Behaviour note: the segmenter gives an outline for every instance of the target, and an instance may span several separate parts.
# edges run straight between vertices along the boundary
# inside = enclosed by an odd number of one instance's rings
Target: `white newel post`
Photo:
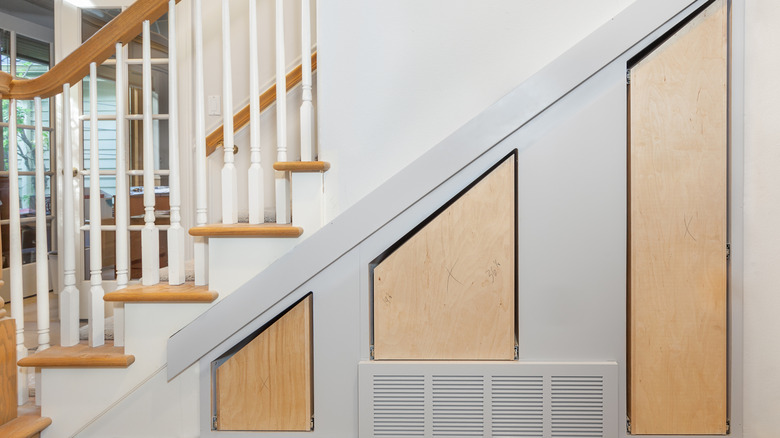
[[[90,65],[90,183],[89,197],[90,266],[90,295],[88,305],[89,320],[88,339],[90,347],[96,347],[104,344],[104,326],[105,322],[102,280],[102,231],[100,178],[99,155],[98,123],[97,84],[97,65],[93,61]]]
[[[127,90],[123,47],[121,43],[116,43],[116,170],[116,183],[115,220],[116,262],[115,260],[117,290],[127,287],[129,279],[129,192],[127,170],[127,165],[126,108],[126,90]],[[114,346],[124,346],[124,303],[114,303]]]
[[[233,150],[234,143],[233,120],[232,87],[232,70],[230,34],[231,30],[229,6],[229,0],[222,0],[222,48],[223,80],[223,140],[224,162],[222,173],[222,221],[226,224],[233,224],[237,222],[237,178]]]
[[[181,201],[179,141],[178,130],[178,93],[177,64],[175,0],[170,0],[168,13],[169,33],[169,53],[168,57],[169,77],[169,168],[169,183],[170,225],[167,233],[168,249],[168,263],[169,285],[177,285],[184,283],[185,279],[184,254],[185,237],[183,228],[181,224],[181,216],[180,211]]]
[[[276,0],[276,97],[277,119],[277,161],[282,162],[287,161],[286,107],[286,86],[284,30],[284,21],[283,0]],[[275,171],[276,223],[287,224],[291,222],[290,194],[290,181],[288,172]]]
[[[143,155],[144,219],[145,224],[142,230],[142,285],[153,285],[159,283],[159,230],[155,224],[155,175],[152,88],[151,65],[150,22],[146,19],[143,23],[142,45],[143,107]]]
[[[50,347],[49,285],[48,270],[48,254],[45,197],[45,180],[42,108],[42,101],[40,97],[36,97],[34,101],[35,107],[35,178],[36,220],[36,278],[38,350],[40,352]]]
[[[22,254],[19,185],[17,146],[17,103],[16,99],[11,99],[9,105],[9,152],[8,156],[9,178],[9,256],[10,274],[9,283],[11,299],[11,316],[15,321],[16,349],[17,361],[27,356],[27,349],[24,343],[24,320],[23,297],[22,268]],[[26,403],[28,397],[27,388],[26,372],[25,368],[17,367],[17,391],[19,405]]]
[[[248,211],[250,224],[259,224],[264,222],[264,201],[263,172],[261,160],[260,130],[259,89],[258,31],[257,16],[257,0],[249,0],[249,29],[250,93],[249,97],[250,103],[250,166],[248,172]]]
[[[314,115],[312,85],[311,46],[311,23],[310,0],[301,0],[302,4],[301,11],[301,19],[302,35],[301,39],[302,49],[301,53],[302,59],[302,104],[300,109],[301,155],[301,161],[312,161],[316,159],[317,153],[315,149],[314,134],[313,128],[314,124]]]
[[[59,296],[60,316],[60,346],[72,346],[79,343],[79,292],[76,286],[76,253],[75,240],[76,236],[74,198],[74,180],[73,153],[71,139],[71,129],[70,84],[64,84],[62,98],[62,133],[62,171],[60,175],[62,180],[63,226],[63,247],[59,252],[63,262],[63,289]]]
[[[195,130],[195,172],[196,204],[196,226],[202,226],[207,224],[207,183],[206,160],[205,108],[203,60],[202,4],[202,0],[193,0],[194,44]],[[204,237],[194,237],[195,285],[208,285],[208,240]]]

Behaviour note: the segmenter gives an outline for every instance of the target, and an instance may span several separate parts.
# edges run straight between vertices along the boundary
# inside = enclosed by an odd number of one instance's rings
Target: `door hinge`
[[[217,428],[218,421],[217,423],[217,416],[213,416],[212,419],[212,430],[217,430],[218,426]]]
[[[730,259],[731,253],[731,249],[730,244],[727,243],[726,246],[726,260],[729,261]]]
[[[313,431],[314,429],[314,418],[312,415],[310,425],[310,430]]]
[[[727,419],[726,422],[726,433],[727,435],[731,433],[730,424],[730,419]]]
[[[516,345],[514,347],[514,360],[518,360],[519,358],[519,347],[520,346]]]
[[[374,354],[374,345],[371,345],[370,348],[370,360],[374,360],[375,359]]]
[[[631,71],[632,70],[628,69],[626,71],[626,84],[629,85],[630,85],[631,81]]]
[[[631,425],[630,418],[627,418],[626,421],[626,430],[628,434],[631,434]]]

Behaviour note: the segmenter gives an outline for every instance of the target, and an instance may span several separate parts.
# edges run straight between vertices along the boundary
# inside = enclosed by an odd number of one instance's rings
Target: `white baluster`
[[[284,21],[283,0],[276,0],[276,91],[277,125],[277,161],[287,161],[286,102],[286,85],[284,35]],[[275,176],[276,212],[276,223],[286,224],[291,222],[290,195],[290,181],[288,173],[276,171]]]
[[[202,226],[207,224],[207,193],[206,150],[204,78],[203,67],[203,42],[202,19],[202,0],[194,0],[193,11],[194,33],[195,45],[194,49],[195,113],[195,172],[196,204],[196,226]],[[195,237],[194,245],[195,285],[208,285],[208,239],[203,237]]]
[[[142,269],[143,285],[151,285],[159,283],[159,230],[155,224],[155,177],[153,117],[151,65],[150,22],[146,19],[143,23],[142,47],[143,105],[143,171],[144,201],[145,213],[144,217],[145,225],[142,231]]]
[[[9,256],[10,274],[9,283],[11,299],[11,317],[15,319],[16,329],[16,350],[17,360],[27,356],[27,349],[24,343],[24,319],[22,269],[22,254],[19,185],[17,148],[17,100],[11,99],[9,107],[9,152],[8,156],[9,178]],[[17,367],[17,376],[18,402],[20,406],[26,402],[28,395],[27,390],[26,369]]]
[[[176,34],[175,0],[170,0],[168,16],[169,30],[169,52],[168,57],[169,75],[169,119],[168,123],[169,129],[169,166],[170,172],[169,181],[170,226],[167,232],[168,252],[169,284],[174,286],[185,282],[184,259],[184,251],[185,237],[184,230],[181,224],[181,216],[180,212],[181,200],[178,125],[178,96]]]
[[[89,320],[88,339],[90,347],[96,347],[104,344],[104,326],[105,322],[102,280],[102,234],[101,227],[102,221],[101,210],[100,171],[99,155],[97,85],[97,64],[93,61],[90,65],[90,188],[89,192],[90,200],[89,204],[90,238],[90,295],[88,304]]]
[[[116,253],[115,265],[117,290],[127,287],[129,279],[128,265],[129,243],[129,193],[127,171],[127,144],[125,115],[127,106],[126,99],[126,93],[127,89],[123,47],[121,43],[116,43],[116,140],[116,184],[115,215],[116,233],[115,231]],[[124,346],[124,303],[114,303],[114,346]]]
[[[230,34],[231,28],[229,6],[229,0],[222,0],[222,36],[223,90],[223,137],[224,163],[222,171],[222,221],[226,224],[233,224],[237,222],[237,177],[234,162],[233,148],[234,144],[233,117],[232,90],[232,70]]]
[[[302,39],[301,37],[302,49],[302,104],[300,110],[300,114],[301,122],[300,126],[301,138],[301,161],[311,161],[315,159],[317,154],[315,149],[313,125],[314,123],[314,116],[312,86],[311,43],[311,23],[310,0],[301,0],[302,4],[301,13]]]
[[[249,0],[249,14],[250,88],[250,167],[248,171],[248,203],[249,223],[255,224],[264,223],[264,202],[263,171],[261,161],[260,130],[259,87],[258,33],[257,14],[257,0]]]
[[[63,247],[59,254],[63,261],[63,288],[59,298],[61,329],[60,336],[60,345],[65,346],[72,346],[79,343],[79,292],[75,285],[76,281],[75,271],[76,261],[76,251],[75,242],[77,230],[75,226],[73,158],[71,139],[71,119],[70,84],[64,84],[62,99],[63,116],[62,130],[63,147],[62,154],[62,173],[63,219]]]
[[[42,102],[40,97],[35,97],[35,187],[36,209],[36,258],[37,304],[38,352],[42,351],[50,347],[49,283],[48,274],[48,257],[45,197],[45,181],[43,132],[42,127]]]

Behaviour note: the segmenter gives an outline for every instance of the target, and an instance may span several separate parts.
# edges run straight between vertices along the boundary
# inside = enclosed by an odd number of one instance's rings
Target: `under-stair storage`
[[[212,363],[213,400],[212,405],[214,414],[212,428],[216,430],[277,431],[307,431],[313,428],[313,371],[312,320],[312,294],[308,294],[293,306]]]
[[[629,212],[628,414],[632,434],[726,434],[728,429],[727,275],[728,269],[727,221],[728,115],[728,22],[727,1],[718,0],[630,68],[630,151]]]
[[[512,153],[406,236],[392,249],[373,263],[373,359],[440,360],[511,360],[515,358],[516,333],[515,304],[516,300],[515,257],[516,252],[515,215],[516,184],[515,171],[516,155]]]

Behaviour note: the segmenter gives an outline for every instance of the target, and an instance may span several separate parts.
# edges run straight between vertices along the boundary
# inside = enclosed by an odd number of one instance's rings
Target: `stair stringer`
[[[168,343],[168,378],[173,378],[276,304],[332,263],[499,143],[654,32],[659,36],[706,1],[674,0],[639,0],[526,81],[419,158],[312,236],[279,259],[275,263],[240,287],[227,299],[221,301],[173,336]]]

